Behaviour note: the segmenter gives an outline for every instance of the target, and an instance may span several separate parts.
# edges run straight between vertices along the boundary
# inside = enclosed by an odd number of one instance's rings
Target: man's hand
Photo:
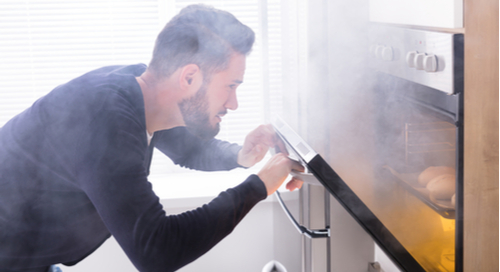
[[[302,186],[304,182],[304,181],[298,179],[294,177],[287,183],[286,188],[290,191],[292,191],[296,189],[300,189]]]
[[[272,194],[278,189],[288,176],[292,169],[298,171],[303,172],[304,168],[301,164],[288,158],[287,154],[279,153],[274,155],[258,173],[259,178],[263,181],[266,187],[268,195]],[[293,179],[287,184],[287,188],[290,190],[301,187],[302,183],[300,180]]]
[[[274,147],[281,144],[271,124],[266,125],[261,125],[251,132],[246,136],[245,141],[241,150],[239,151],[237,161],[239,165],[246,167],[250,167],[254,165],[263,159],[270,147]]]

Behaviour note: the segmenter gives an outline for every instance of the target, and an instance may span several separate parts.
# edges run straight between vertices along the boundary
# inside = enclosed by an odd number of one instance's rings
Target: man
[[[272,157],[257,175],[252,175],[239,185],[222,193],[206,206],[178,215],[166,215],[147,178],[153,148],[157,147],[179,165],[200,170],[228,170],[237,167],[250,167],[263,158],[269,147],[276,145],[274,133],[270,126],[262,126],[248,134],[243,147],[214,139],[219,130],[219,124],[226,112],[238,108],[235,90],[243,81],[246,55],[251,51],[255,33],[229,13],[196,4],[184,9],[168,23],[158,36],[150,65],[113,66],[97,69],[56,88],[6,124],[0,131],[0,271],[46,272],[52,264],[74,265],[97,249],[112,234],[139,271],[173,271],[198,258],[229,234],[254,205],[276,191],[292,169],[304,170],[281,153]],[[293,180],[286,186],[292,190],[301,186],[300,181]]]

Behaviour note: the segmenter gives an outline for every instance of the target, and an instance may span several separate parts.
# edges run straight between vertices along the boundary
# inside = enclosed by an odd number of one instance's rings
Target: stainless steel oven
[[[371,42],[375,49],[372,53],[373,67],[376,71],[375,100],[377,107],[375,124],[377,153],[375,167],[377,178],[383,182],[376,183],[382,197],[371,205],[372,210],[377,210],[374,206],[385,207],[379,218],[392,234],[424,271],[462,271],[463,259],[463,107],[463,35],[399,28],[380,27],[372,32]],[[448,193],[442,194],[442,188],[435,187],[436,183],[444,184],[443,177],[447,177]],[[401,263],[405,270],[416,270],[414,266],[408,267]],[[387,202],[391,206],[387,210]],[[390,218],[384,215],[390,213]]]
[[[374,155],[370,157],[370,166],[365,178],[353,179],[341,169],[324,154],[318,153],[307,144],[294,130],[281,120],[274,123],[276,129],[297,159],[301,160],[313,176],[328,193],[333,196],[385,253],[401,271],[463,271],[463,64],[463,35],[384,26],[375,26],[370,32],[369,38],[370,72],[375,81],[370,88],[372,111],[371,122],[367,123],[373,131],[372,138]],[[298,230],[310,239],[320,238],[328,240],[332,231],[327,211],[324,228],[309,230],[292,219]]]

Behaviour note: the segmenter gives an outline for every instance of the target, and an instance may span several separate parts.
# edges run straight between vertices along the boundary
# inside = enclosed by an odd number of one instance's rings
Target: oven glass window
[[[456,195],[457,127],[449,117],[410,100],[404,95],[405,91],[397,88],[424,88],[417,85],[391,85],[390,79],[385,81],[382,90],[377,95],[376,117],[374,121],[376,154],[374,158],[375,175],[371,187],[376,197],[364,198],[365,202],[387,228],[426,271],[455,271],[455,201]]]

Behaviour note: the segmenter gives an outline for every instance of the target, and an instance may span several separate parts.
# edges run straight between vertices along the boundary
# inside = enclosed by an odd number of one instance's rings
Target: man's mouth
[[[219,112],[216,116],[219,120],[219,122],[222,121],[222,117],[223,117],[227,114],[227,110],[226,110]]]

